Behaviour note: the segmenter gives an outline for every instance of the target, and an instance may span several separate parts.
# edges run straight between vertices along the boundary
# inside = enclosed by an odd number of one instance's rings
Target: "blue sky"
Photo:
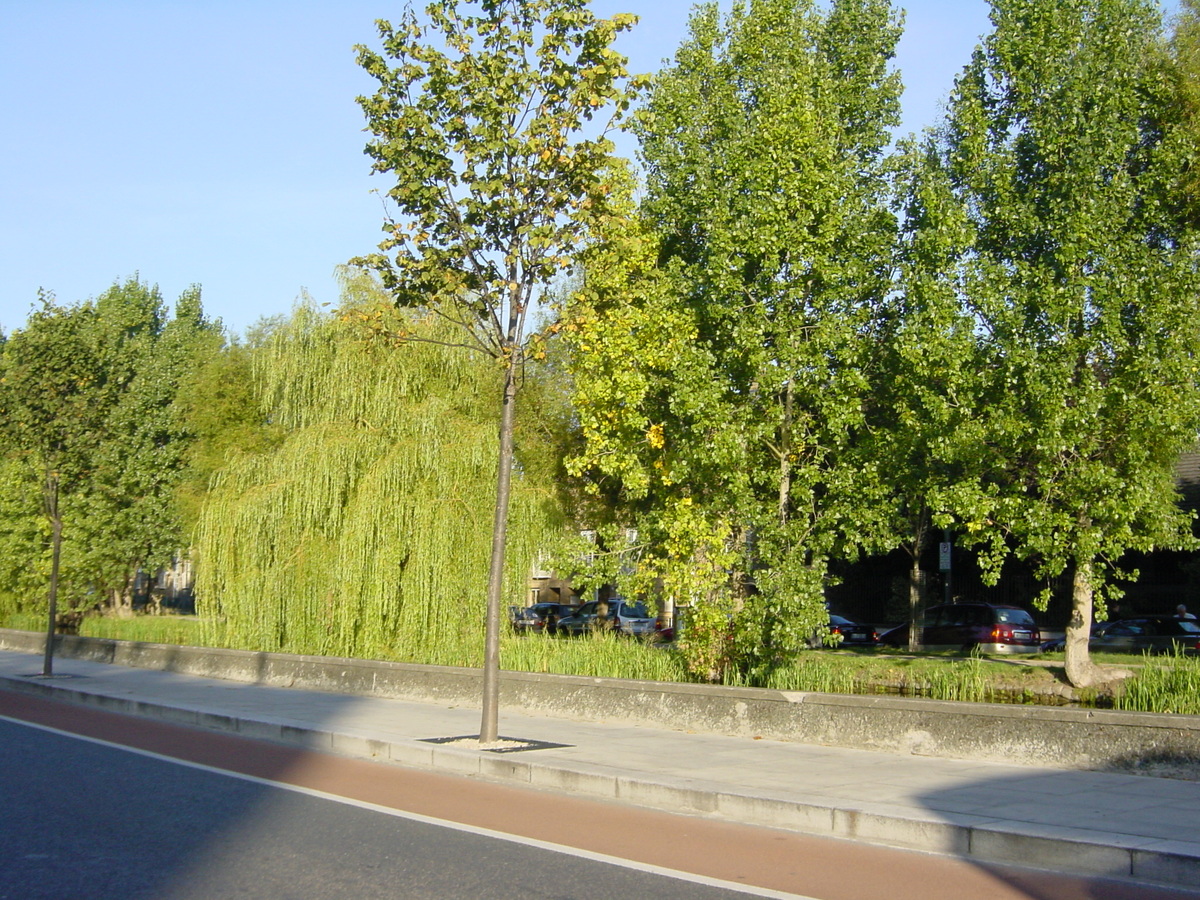
[[[319,302],[336,301],[335,266],[375,248],[382,206],[371,190],[388,186],[381,177],[370,178],[356,96],[371,91],[373,82],[355,66],[353,44],[373,42],[375,18],[398,18],[403,4],[394,0],[204,0],[0,0],[0,103],[5,139],[0,142],[0,331],[22,325],[42,286],[67,303],[97,295],[115,281],[133,275],[159,285],[169,303],[192,283],[202,284],[205,308],[238,333],[261,317],[289,312],[303,288]],[[986,0],[908,0],[906,32],[896,61],[906,82],[903,134],[933,123],[957,73],[988,26]],[[619,45],[634,71],[655,71],[685,36],[690,0],[639,1],[593,0],[598,15],[635,11],[642,21]]]

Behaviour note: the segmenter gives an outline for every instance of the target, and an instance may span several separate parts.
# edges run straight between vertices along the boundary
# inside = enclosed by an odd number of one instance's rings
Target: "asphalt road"
[[[0,897],[21,900],[38,898],[103,900],[227,898],[430,898],[436,900],[495,898],[573,898],[600,900],[652,897],[668,900],[744,900],[745,894],[390,814],[378,810],[188,766],[8,721],[0,721],[0,747],[4,747],[0,786],[5,824],[0,853]]]
[[[225,898],[384,898],[600,900],[607,898],[744,898],[748,895],[850,900],[1197,900],[1197,893],[999,866],[673,814],[313,752],[0,691],[0,900],[113,900]]]

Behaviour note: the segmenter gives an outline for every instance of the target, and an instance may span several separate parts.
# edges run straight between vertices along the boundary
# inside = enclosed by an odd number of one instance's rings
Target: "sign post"
[[[952,585],[952,546],[950,528],[945,528],[943,538],[939,546],[939,570],[944,576],[945,603],[950,604],[953,598]]]

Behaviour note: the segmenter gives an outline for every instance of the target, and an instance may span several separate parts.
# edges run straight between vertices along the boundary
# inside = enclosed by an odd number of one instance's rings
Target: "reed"
[[[81,636],[174,645],[195,645],[206,623],[194,616],[184,615],[137,615],[123,618],[96,616],[85,617],[80,626]]]
[[[1146,655],[1139,672],[1124,683],[1113,699],[1113,706],[1118,709],[1177,714],[1200,715],[1200,659],[1178,650],[1174,654],[1160,656]]]
[[[501,665],[507,670],[537,673],[552,673],[568,675],[676,682],[688,682],[687,667],[679,652],[673,648],[657,646],[623,636],[597,631],[573,639],[541,634],[506,636],[502,642]]]

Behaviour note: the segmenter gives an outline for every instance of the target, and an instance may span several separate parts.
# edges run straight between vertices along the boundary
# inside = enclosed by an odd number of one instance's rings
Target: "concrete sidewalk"
[[[613,724],[582,722],[501,711],[501,736],[530,742],[530,748],[504,753],[429,741],[478,734],[477,709],[272,687],[62,658],[56,659],[54,678],[41,678],[41,656],[0,650],[0,687],[179,723],[409,766],[592,796],[666,810],[1031,867],[1200,888],[1200,783],[1148,777],[911,756]]]

